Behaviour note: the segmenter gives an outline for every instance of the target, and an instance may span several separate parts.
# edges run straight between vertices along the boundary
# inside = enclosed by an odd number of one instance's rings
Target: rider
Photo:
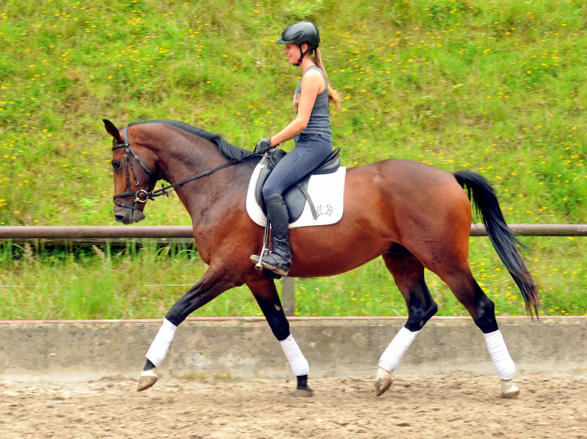
[[[284,52],[287,56],[289,63],[300,67],[302,71],[302,77],[295,92],[293,104],[297,112],[296,118],[280,132],[268,139],[263,138],[256,143],[256,151],[262,153],[292,138],[295,140],[295,148],[278,163],[264,185],[263,194],[269,220],[272,228],[273,250],[260,263],[266,268],[281,276],[287,276],[291,260],[291,256],[288,235],[289,231],[288,214],[283,198],[284,192],[319,166],[328,156],[332,150],[331,130],[329,112],[329,102],[340,109],[340,100],[337,92],[329,87],[326,73],[318,46],[320,41],[318,29],[312,22],[302,21],[288,26],[283,32],[277,44],[285,44]],[[258,255],[252,255],[251,260],[256,263],[260,260]]]

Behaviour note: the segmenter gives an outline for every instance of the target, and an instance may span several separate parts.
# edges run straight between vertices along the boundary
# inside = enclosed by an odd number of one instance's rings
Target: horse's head
[[[116,221],[128,224],[139,222],[145,218],[143,210],[148,198],[146,196],[147,192],[152,191],[156,183],[157,179],[154,173],[154,160],[149,159],[146,148],[142,147],[138,144],[131,146],[126,129],[118,130],[113,123],[104,119],[106,131],[113,137],[113,153],[112,164],[115,187],[114,204],[114,214]],[[143,156],[138,155],[143,152]]]

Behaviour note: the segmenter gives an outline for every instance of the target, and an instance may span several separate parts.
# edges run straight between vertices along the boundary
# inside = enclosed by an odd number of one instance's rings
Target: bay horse
[[[503,398],[517,398],[519,390],[513,383],[515,366],[497,325],[493,303],[482,290],[472,275],[468,261],[469,236],[472,219],[471,199],[475,205],[496,251],[521,291],[529,315],[537,314],[539,305],[537,288],[518,250],[519,242],[507,226],[492,187],[480,174],[465,170],[450,173],[422,163],[404,160],[386,160],[347,169],[342,220],[333,225],[298,228],[290,230],[292,261],[289,275],[293,277],[319,277],[339,274],[353,269],[381,256],[403,296],[408,310],[408,320],[381,356],[375,382],[377,397],[387,391],[392,383],[391,373],[418,333],[438,309],[423,278],[425,268],[439,276],[464,306],[482,332],[502,385],[501,394]],[[264,228],[254,223],[246,212],[245,201],[249,180],[260,157],[226,142],[222,137],[177,121],[161,120],[131,123],[127,128],[119,129],[110,121],[104,120],[106,131],[113,137],[114,213],[116,221],[126,224],[136,223],[145,218],[143,211],[148,201],[173,189],[191,216],[195,241],[200,257],[209,266],[203,277],[171,307],[146,356],[146,363],[139,379],[138,391],[151,387],[158,379],[155,370],[165,358],[177,327],[190,314],[228,289],[246,284],[252,292],[276,338],[280,342],[297,381],[296,395],[309,396],[313,393],[308,384],[309,364],[291,333],[274,281],[255,269],[248,256],[259,253],[264,237]],[[157,180],[169,181],[170,186],[155,190]]]

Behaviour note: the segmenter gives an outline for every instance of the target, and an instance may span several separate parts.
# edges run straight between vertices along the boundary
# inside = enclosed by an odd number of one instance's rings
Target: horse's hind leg
[[[381,356],[375,386],[377,397],[389,389],[392,383],[391,372],[396,368],[405,352],[425,324],[437,311],[437,307],[426,285],[424,277],[424,265],[401,246],[395,246],[391,252],[383,256],[386,265],[392,275],[406,302],[409,314],[407,323],[401,329]]]
[[[247,284],[255,297],[271,329],[281,346],[293,372],[297,378],[297,382],[296,395],[305,397],[312,396],[313,392],[307,385],[307,380],[309,372],[309,364],[291,333],[290,334],[289,324],[284,312],[273,280],[255,276],[248,279]]]
[[[488,349],[498,375],[502,383],[502,398],[516,399],[520,390],[512,383],[516,369],[495,319],[494,304],[486,295],[475,280],[468,266],[456,271],[453,266],[445,273],[443,269],[434,271],[446,283],[458,299],[470,313],[476,325],[480,328],[484,335]]]

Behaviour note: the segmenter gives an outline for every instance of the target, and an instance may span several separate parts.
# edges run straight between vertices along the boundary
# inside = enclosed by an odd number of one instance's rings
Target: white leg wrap
[[[381,357],[378,366],[390,372],[392,372],[398,365],[405,352],[412,343],[417,335],[420,331],[412,332],[403,326],[383,353]]]
[[[290,335],[284,340],[280,342],[284,352],[289,362],[294,375],[299,376],[308,375],[310,370],[308,361],[304,356],[296,341],[294,339],[292,335]]]
[[[162,363],[165,358],[175,333],[177,326],[166,319],[164,319],[163,324],[160,329],[151,346],[146,355],[146,358],[150,361],[157,367]]]
[[[490,333],[484,334],[489,352],[493,361],[495,368],[500,379],[505,380],[512,380],[516,370],[515,365],[510,355],[500,330],[495,331]]]

